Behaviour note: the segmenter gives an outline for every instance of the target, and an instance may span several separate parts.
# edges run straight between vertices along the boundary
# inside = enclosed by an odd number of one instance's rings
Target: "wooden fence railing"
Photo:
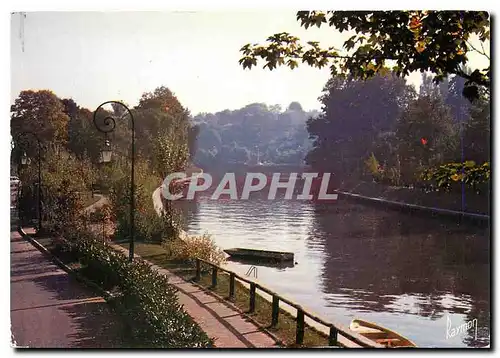
[[[201,281],[201,263],[205,263],[211,267],[211,278],[212,288],[217,287],[217,275],[219,271],[225,272],[229,274],[229,299],[235,299],[235,279],[248,283],[250,286],[249,309],[249,313],[255,312],[256,294],[257,289],[258,289],[272,296],[272,308],[271,327],[275,327],[278,323],[280,310],[279,301],[286,303],[297,310],[296,323],[296,337],[295,342],[300,345],[303,344],[305,329],[305,316],[329,328],[329,335],[328,342],[329,346],[334,346],[338,345],[338,337],[339,333],[350,341],[361,347],[378,348],[385,347],[376,343],[357,333],[352,331],[338,323],[334,324],[326,321],[305,310],[303,307],[283,297],[266,287],[247,278],[241,276],[232,271],[221,267],[209,261],[198,258],[196,260],[196,274],[195,281]]]

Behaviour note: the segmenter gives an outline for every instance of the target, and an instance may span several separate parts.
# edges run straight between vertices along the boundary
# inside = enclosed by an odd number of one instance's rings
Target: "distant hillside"
[[[198,128],[198,135],[193,162],[200,166],[238,163],[291,164],[301,165],[312,143],[309,139],[306,124],[308,118],[318,116],[318,111],[304,111],[298,102],[292,102],[284,112],[279,106],[270,106],[260,103],[250,104],[240,109],[234,110],[225,110],[220,112],[199,114],[193,118],[193,122]]]

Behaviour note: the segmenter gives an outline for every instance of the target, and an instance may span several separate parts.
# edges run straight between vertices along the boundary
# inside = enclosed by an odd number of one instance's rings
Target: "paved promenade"
[[[110,310],[106,302],[100,297],[94,294],[81,283],[75,280],[57,266],[16,232],[11,230],[11,323],[12,345],[16,347],[43,348],[111,348],[120,346],[117,324],[118,320]]]

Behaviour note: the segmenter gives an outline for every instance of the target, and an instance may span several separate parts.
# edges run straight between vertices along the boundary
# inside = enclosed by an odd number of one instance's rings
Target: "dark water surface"
[[[489,228],[461,224],[448,220],[418,216],[342,200],[333,203],[323,204],[304,201],[277,199],[271,200],[251,194],[250,200],[208,200],[208,195],[199,197],[197,202],[184,202],[187,229],[190,234],[209,233],[221,249],[241,247],[295,252],[296,265],[286,268],[258,267],[258,281],[327,319],[331,318],[348,325],[353,318],[360,318],[377,323],[397,331],[411,339],[420,347],[480,347],[489,344],[490,326],[490,289]],[[452,329],[477,318],[477,340],[474,328],[451,337]],[[251,265],[229,262],[228,267],[244,275]]]

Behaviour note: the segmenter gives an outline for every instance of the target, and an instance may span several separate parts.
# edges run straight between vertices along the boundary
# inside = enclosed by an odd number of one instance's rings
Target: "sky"
[[[247,43],[264,43],[267,36],[280,32],[289,32],[304,41],[315,40],[326,46],[334,45],[340,48],[346,35],[327,27],[304,30],[295,19],[295,11],[286,10],[248,11],[230,12],[214,11],[188,12],[28,12],[22,23],[20,13],[11,16],[11,104],[24,89],[49,89],[62,98],[72,98],[80,105],[92,111],[101,103],[110,100],[120,100],[132,106],[136,105],[142,94],[162,85],[168,87],[193,114],[239,108],[251,103],[279,104],[286,108],[291,101],[299,101],[306,110],[321,108],[318,98],[329,76],[328,68],[318,69],[303,65],[296,69],[280,68],[272,71],[261,69],[263,63],[251,70],[244,70],[237,61],[241,58],[240,48]],[[410,75],[409,82],[418,85],[420,74]]]
[[[240,48],[247,43],[263,43],[268,36],[285,30],[305,40],[318,40],[326,44],[341,44],[342,37],[328,28],[304,31],[296,20],[294,11],[267,11],[242,12],[28,12],[24,21],[24,53],[22,49],[20,14],[12,14],[11,33],[11,102],[25,89],[50,89],[60,97],[72,97],[78,104],[92,110],[104,101],[118,99],[135,106],[142,94],[164,84],[172,90],[184,106],[194,113],[219,111],[227,108],[234,109],[256,102],[286,106],[293,101],[299,101],[305,109],[320,109],[318,98],[329,76],[329,69],[315,69],[304,65],[294,70],[282,68],[272,71],[261,69],[262,65],[246,71],[237,63],[241,57]]]

